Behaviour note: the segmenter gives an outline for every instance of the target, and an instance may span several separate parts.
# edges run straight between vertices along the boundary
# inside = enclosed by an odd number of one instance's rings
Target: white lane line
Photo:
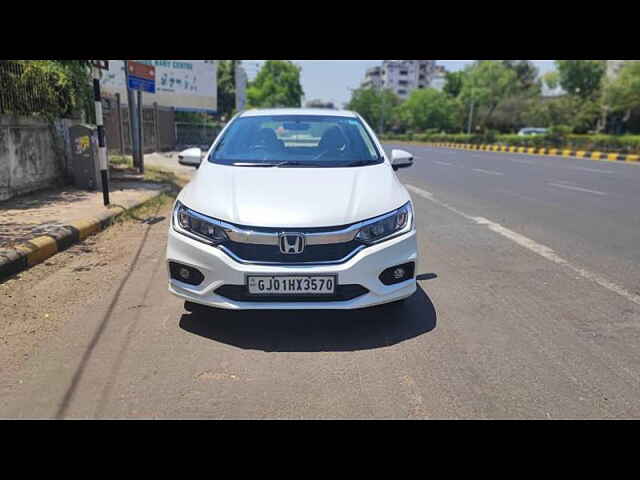
[[[602,287],[607,289],[621,296],[640,306],[640,295],[635,294],[599,275],[589,271],[583,268],[572,264],[555,253],[552,249],[516,232],[506,228],[499,224],[482,217],[473,217],[437,199],[429,192],[411,185],[405,185],[408,189],[416,194],[441,206],[479,225],[485,225],[491,230],[505,237],[535,253],[573,272],[586,279],[594,282]]]
[[[592,190],[574,186],[558,183],[547,182],[548,185],[559,188],[563,188],[571,190],[583,192],[590,193],[602,196],[606,196],[607,194],[603,192]]]
[[[451,163],[439,161],[433,160],[433,164],[434,163],[441,165],[448,166],[453,166],[453,164]]]
[[[599,173],[617,173],[611,170],[603,170],[590,168],[584,167],[568,167],[566,168],[572,169],[585,171]]]
[[[480,169],[472,169],[472,170],[477,172],[482,173],[493,175],[504,175],[504,173],[495,171]]]

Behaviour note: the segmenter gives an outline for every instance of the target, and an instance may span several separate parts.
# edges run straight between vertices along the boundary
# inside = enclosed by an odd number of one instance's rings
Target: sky
[[[350,99],[351,93],[350,89],[354,89],[358,87],[363,79],[367,68],[381,64],[383,60],[293,60],[294,63],[302,67],[301,76],[301,81],[305,96],[305,101],[316,99],[331,101],[340,109]],[[442,65],[449,71],[454,71],[462,69],[475,60],[437,60],[437,64]],[[257,73],[259,66],[265,60],[243,60],[250,81],[254,78]],[[553,70],[553,60],[532,60],[539,69],[541,74]]]

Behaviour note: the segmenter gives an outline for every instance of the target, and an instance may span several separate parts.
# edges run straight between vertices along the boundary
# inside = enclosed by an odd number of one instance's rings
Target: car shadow
[[[419,284],[416,293],[400,304],[391,304],[355,310],[228,310],[198,307],[182,315],[179,324],[183,330],[202,337],[241,348],[277,352],[357,351],[390,346],[432,331],[436,326],[436,312],[433,304]]]

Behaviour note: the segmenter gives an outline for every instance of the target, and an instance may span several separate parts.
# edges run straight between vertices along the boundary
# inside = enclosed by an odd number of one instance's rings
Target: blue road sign
[[[155,88],[155,80],[151,80],[131,75],[128,75],[128,85],[130,89],[135,90],[141,90],[145,92],[151,93],[155,93],[156,89]]]

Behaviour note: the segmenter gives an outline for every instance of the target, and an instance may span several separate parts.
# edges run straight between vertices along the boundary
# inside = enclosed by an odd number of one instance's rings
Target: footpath
[[[0,281],[45,260],[56,253],[65,249],[77,242],[108,227],[114,220],[127,211],[140,206],[166,192],[174,191],[189,180],[195,169],[178,164],[176,152],[145,154],[145,174],[139,174],[129,169],[114,165],[110,173],[110,206],[103,206],[102,191],[90,191],[69,187],[50,189],[0,202]]]

